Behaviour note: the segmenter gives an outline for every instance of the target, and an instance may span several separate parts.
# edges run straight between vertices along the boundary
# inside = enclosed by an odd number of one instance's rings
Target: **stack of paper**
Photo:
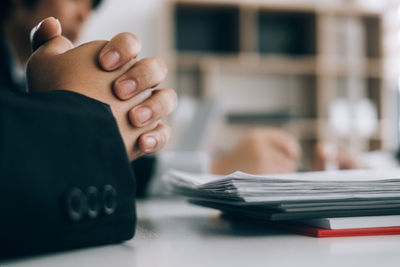
[[[400,169],[382,171],[368,170],[299,173],[282,175],[256,176],[238,172],[224,177],[207,175],[197,175],[175,171],[171,171],[164,177],[171,186],[174,192],[185,196],[193,203],[204,206],[216,208],[229,213],[270,220],[293,220],[314,218],[383,215],[393,215],[400,214]]]

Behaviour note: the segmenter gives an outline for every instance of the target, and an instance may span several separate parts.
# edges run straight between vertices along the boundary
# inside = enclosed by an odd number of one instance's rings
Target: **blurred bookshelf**
[[[250,127],[275,126],[288,130],[300,139],[306,147],[304,151],[310,151],[316,141],[340,142],[351,147],[358,152],[384,148],[389,149],[393,148],[393,140],[383,132],[389,130],[385,125],[390,124],[387,106],[387,84],[385,80],[384,25],[384,9],[374,9],[363,6],[362,1],[340,0],[333,1],[225,0],[170,0],[167,7],[163,27],[167,44],[164,51],[171,72],[175,74],[173,83],[179,94],[201,98],[220,97],[226,117],[223,127],[220,127],[222,139],[214,142],[219,143],[232,139],[224,137],[230,135],[238,136]],[[353,100],[368,99],[377,110],[377,130],[367,138],[353,132],[347,137],[339,136],[329,123],[329,107],[338,97]]]

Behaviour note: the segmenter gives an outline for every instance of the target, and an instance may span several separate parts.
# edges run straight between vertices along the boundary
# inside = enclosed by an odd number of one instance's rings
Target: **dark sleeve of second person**
[[[134,233],[136,218],[134,203],[135,193],[135,179],[117,125],[108,106],[104,104],[81,95],[65,91],[21,95],[0,89],[0,212],[1,216],[0,229],[0,258],[4,258],[96,245],[120,242],[131,238]]]
[[[155,173],[157,164],[157,158],[153,155],[146,155],[132,162],[132,166],[136,180],[136,198],[143,199],[148,197],[149,189],[151,183],[151,179],[152,179]]]

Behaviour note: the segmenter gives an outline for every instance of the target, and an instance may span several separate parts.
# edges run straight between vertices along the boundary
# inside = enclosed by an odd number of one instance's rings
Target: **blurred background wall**
[[[248,129],[256,127],[280,127],[292,133],[301,141],[306,156],[310,155],[314,144],[320,141],[338,143],[358,153],[381,149],[392,151],[398,148],[398,96],[400,21],[400,5],[398,0],[189,0],[106,0],[90,20],[82,36],[82,41],[97,39],[109,39],[118,32],[129,31],[139,35],[143,44],[142,56],[159,56],[166,60],[170,70],[169,81],[165,84],[176,89],[182,101],[173,121],[176,129],[175,148],[204,149],[213,152],[232,146]],[[193,140],[190,135],[202,141],[190,146]],[[190,122],[194,115],[197,126]],[[200,129],[206,129],[203,134],[199,134]]]
[[[159,33],[159,27],[161,11],[167,0],[104,0],[102,6],[92,16],[89,20],[85,29],[82,35],[81,41],[88,41],[98,39],[109,39],[117,33],[122,32],[132,32],[139,36],[143,43],[143,52],[141,56],[153,56],[159,54],[158,47],[158,42],[160,42]]]

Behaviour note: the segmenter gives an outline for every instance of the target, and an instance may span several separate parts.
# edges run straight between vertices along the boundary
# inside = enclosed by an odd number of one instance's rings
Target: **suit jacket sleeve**
[[[152,178],[154,180],[154,175],[156,171],[157,162],[157,158],[152,155],[145,155],[136,160],[132,162],[132,166],[134,174],[136,178],[136,199],[145,199],[148,195],[149,187]]]
[[[1,216],[0,229],[0,257],[11,257],[29,254],[119,242],[133,237],[136,219],[134,203],[135,181],[126,152],[115,121],[108,106],[104,104],[81,95],[64,91],[20,95],[0,89],[0,212]]]

